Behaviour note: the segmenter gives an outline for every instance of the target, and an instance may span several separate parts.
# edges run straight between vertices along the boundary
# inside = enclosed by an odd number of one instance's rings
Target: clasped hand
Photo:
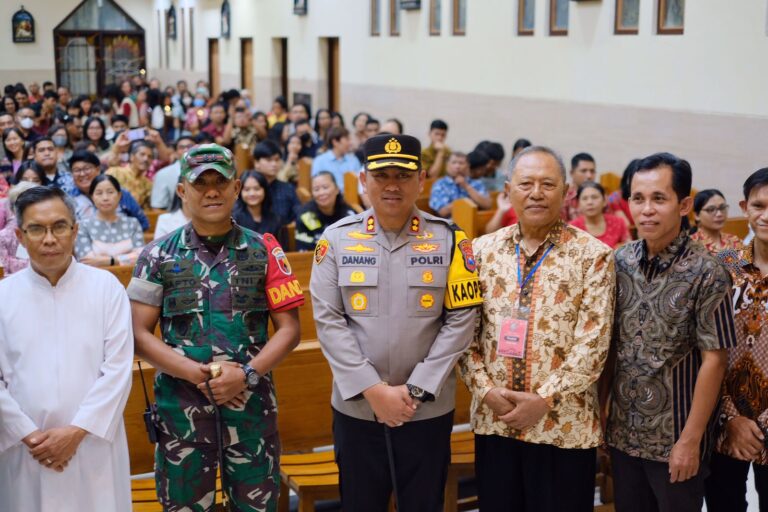
[[[210,374],[210,364],[199,364],[190,382],[197,385],[197,387],[210,401],[211,399],[206,382],[209,378],[209,385],[216,405],[225,405],[232,408],[242,408],[245,404],[245,393],[247,386],[245,379],[245,375],[239,363],[231,361],[222,361],[217,363],[221,365],[222,372],[220,376],[215,378],[210,378]]]
[[[365,390],[363,394],[365,398],[372,408],[378,421],[392,427],[397,427],[401,426],[412,419],[418,407],[419,402],[411,398],[406,385],[390,386],[384,383],[379,383]]]
[[[483,401],[495,414],[500,420],[509,426],[518,430],[529,428],[537,424],[550,408],[541,396],[535,393],[519,392],[500,387],[494,387],[486,395]]]
[[[37,430],[26,437],[22,440],[29,449],[31,455],[42,465],[58,472],[63,472],[76,452],[79,445],[87,433],[84,429],[72,425],[62,427],[52,428],[46,431]]]

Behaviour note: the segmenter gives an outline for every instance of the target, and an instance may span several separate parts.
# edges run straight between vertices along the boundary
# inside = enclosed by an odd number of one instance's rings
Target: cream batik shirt
[[[476,434],[505,436],[533,443],[548,444],[563,448],[591,448],[599,445],[602,441],[596,383],[603,369],[609,346],[615,296],[615,272],[612,249],[588,234],[558,222],[535,253],[528,256],[520,246],[520,274],[525,278],[541,259],[541,264],[522,289],[518,277],[518,259],[516,248],[521,239],[519,225],[514,225],[476,239],[473,244],[484,301],[474,340],[459,362],[461,376],[473,394],[471,426]],[[507,426],[481,401],[492,387],[504,387],[518,391],[537,393],[545,399],[551,408],[536,425],[521,432]],[[507,318],[515,315],[519,304],[528,309],[528,328],[523,358],[505,357],[497,353],[501,324]]]

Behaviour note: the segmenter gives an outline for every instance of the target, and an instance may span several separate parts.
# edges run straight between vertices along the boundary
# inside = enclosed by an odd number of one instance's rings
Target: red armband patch
[[[268,252],[267,274],[265,287],[270,310],[275,311],[283,311],[299,307],[305,303],[301,285],[292,272],[290,264],[282,248],[272,235],[265,235],[263,239]]]

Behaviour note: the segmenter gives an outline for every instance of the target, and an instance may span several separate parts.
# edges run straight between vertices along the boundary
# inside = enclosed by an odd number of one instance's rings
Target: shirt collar
[[[651,260],[655,260],[658,264],[668,266],[684,249],[687,245],[690,238],[687,229],[681,229],[681,230],[677,237],[657,255]],[[643,239],[641,246],[641,256],[643,261],[649,262],[646,242]]]
[[[77,268],[79,264],[73,256],[67,269],[57,283],[55,288],[59,289],[61,288],[73,279],[77,272]],[[26,269],[31,280],[38,285],[47,288],[53,288],[47,278],[36,271],[30,266]]]
[[[565,230],[565,226],[562,220],[558,219],[549,231],[545,239],[545,243],[548,242],[556,247],[560,246],[563,242],[563,238]],[[522,241],[522,235],[523,235],[520,223],[516,223],[511,231],[510,238],[515,244],[520,244]]]
[[[230,249],[241,250],[247,248],[248,242],[242,229],[232,220],[232,229],[229,233],[224,245]],[[199,249],[204,246],[201,238],[193,228],[192,223],[190,222],[185,225],[180,242],[180,246],[185,249]]]
[[[414,236],[422,235],[424,233],[425,223],[420,211],[414,207],[411,214],[404,227],[406,234]],[[363,221],[363,233],[375,234],[381,231],[382,229],[377,219],[374,209],[372,208],[363,212],[360,216]]]

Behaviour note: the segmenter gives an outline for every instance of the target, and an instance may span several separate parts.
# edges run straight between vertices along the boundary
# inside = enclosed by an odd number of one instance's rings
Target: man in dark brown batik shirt
[[[687,162],[665,152],[643,158],[631,180],[630,206],[641,240],[626,245],[616,252],[617,292],[615,324],[606,380],[612,380],[607,436],[613,465],[617,511],[701,511],[703,500],[709,442],[710,420],[717,401],[727,361],[726,349],[736,344],[730,297],[730,275],[703,246],[691,241],[680,220],[691,210],[691,168]]]

